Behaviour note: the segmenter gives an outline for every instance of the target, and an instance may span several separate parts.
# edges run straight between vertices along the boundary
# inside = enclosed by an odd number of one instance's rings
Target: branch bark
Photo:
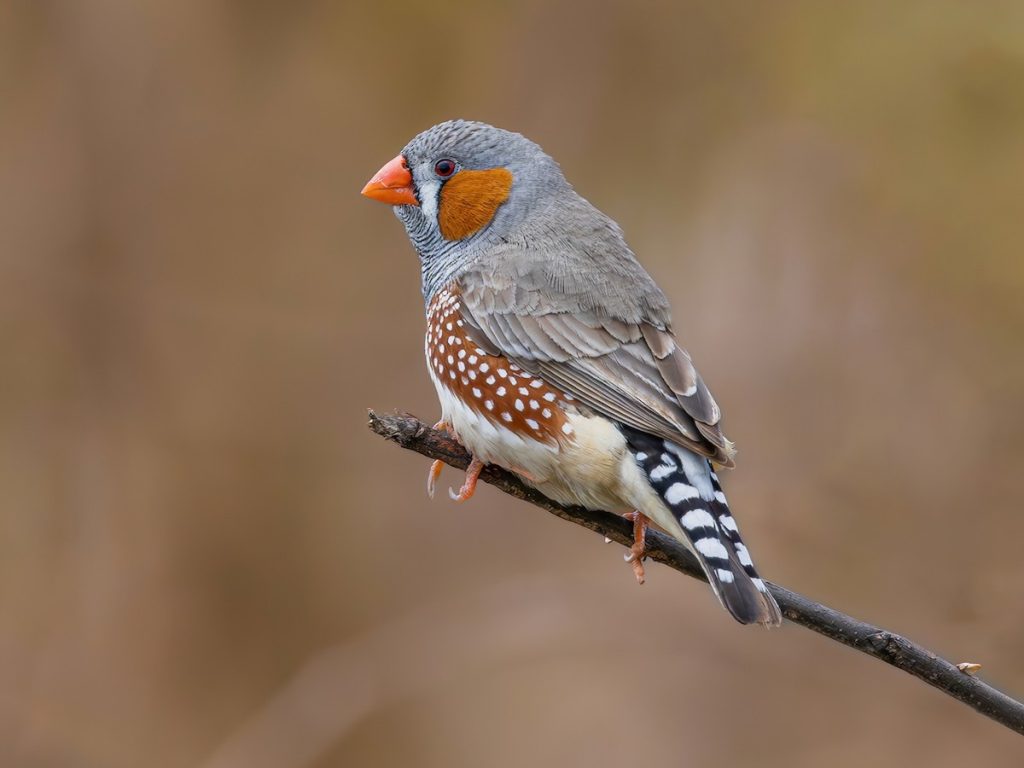
[[[904,671],[1012,730],[1024,735],[1024,705],[928,650],[890,631],[865,623],[778,585],[768,583],[786,619]],[[481,479],[508,494],[533,504],[559,517],[601,534],[627,547],[632,544],[632,523],[614,513],[590,510],[577,506],[562,506],[526,485],[513,474],[494,466],[487,466],[481,474]],[[461,469],[467,468],[471,457],[459,443],[444,433],[434,430],[409,414],[378,414],[370,410],[369,426],[372,431],[402,447]],[[668,536],[652,530],[647,533],[647,556],[689,576],[707,581],[694,556],[684,546]]]

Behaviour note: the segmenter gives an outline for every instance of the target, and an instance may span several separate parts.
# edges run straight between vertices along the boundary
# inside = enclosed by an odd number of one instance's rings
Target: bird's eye
[[[456,162],[450,159],[442,159],[437,161],[434,167],[435,174],[439,177],[444,178],[450,177],[454,172],[456,168]]]

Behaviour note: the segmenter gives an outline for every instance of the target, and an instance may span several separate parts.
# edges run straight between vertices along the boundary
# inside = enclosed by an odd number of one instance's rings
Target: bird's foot
[[[449,494],[452,499],[459,502],[465,501],[471,498],[474,494],[479,476],[485,464],[474,456],[466,470],[465,480],[459,492],[455,493],[453,489],[449,489]]]
[[[470,499],[474,493],[480,473],[485,465],[474,456],[466,470],[465,480],[459,492],[449,489],[449,495],[453,500],[461,502]],[[427,483],[427,492],[429,497],[433,498],[435,492],[437,480],[444,466],[444,462],[440,460],[434,460],[428,472]],[[452,434],[451,425],[442,419],[434,425],[433,429],[442,431],[448,434]]]
[[[427,485],[427,493],[430,498],[434,497],[436,482],[444,466],[444,462],[440,460],[434,460],[428,472]],[[442,431],[450,434],[450,426],[446,421],[442,420],[433,425],[433,429]]]
[[[642,585],[645,581],[645,572],[643,562],[645,555],[645,540],[649,519],[638,511],[625,514],[626,518],[632,520],[634,529],[634,542],[631,546],[628,553],[624,555],[625,561],[631,565],[637,582]]]

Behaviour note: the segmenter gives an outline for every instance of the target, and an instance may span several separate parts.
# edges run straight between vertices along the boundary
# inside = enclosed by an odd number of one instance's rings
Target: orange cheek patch
[[[486,170],[462,170],[446,182],[441,192],[438,216],[439,227],[444,238],[451,241],[463,239],[480,230],[492,220],[499,206],[508,198],[512,184],[512,173],[503,168]]]

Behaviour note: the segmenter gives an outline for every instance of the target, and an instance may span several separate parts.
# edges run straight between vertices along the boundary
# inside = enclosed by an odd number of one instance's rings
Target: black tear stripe
[[[624,425],[619,426],[636,461],[652,487],[679,523],[688,539],[687,543],[697,556],[716,595],[737,621],[744,624],[758,623],[777,626],[781,621],[780,610],[756,570],[730,511],[719,481],[706,458],[668,441]]]

